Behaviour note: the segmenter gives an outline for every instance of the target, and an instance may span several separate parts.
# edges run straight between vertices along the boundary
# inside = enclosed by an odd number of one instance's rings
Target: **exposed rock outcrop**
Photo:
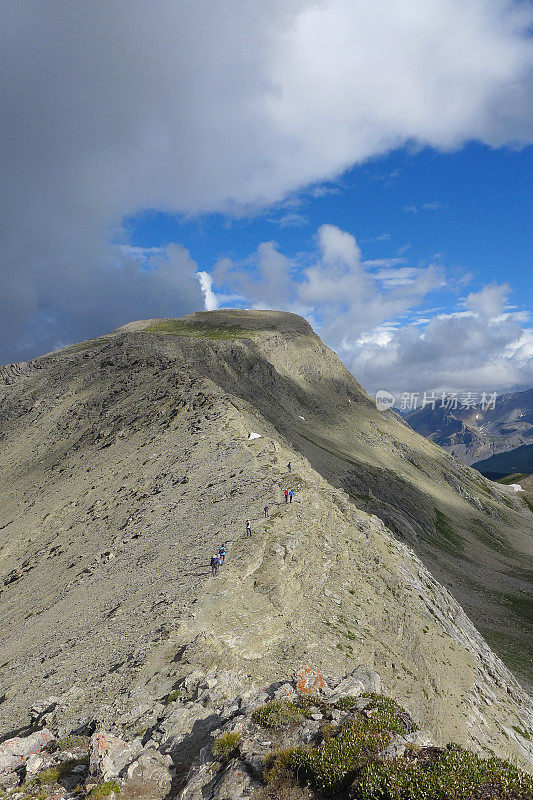
[[[380,676],[371,668],[360,666],[339,681],[308,667],[300,669],[291,680],[282,680],[227,700],[226,691],[237,678],[226,671],[219,684],[216,674],[187,676],[179,685],[179,698],[164,705],[155,725],[139,737],[127,726],[116,726],[114,733],[97,729],[90,738],[73,735],[58,741],[46,730],[21,739],[8,740],[3,746],[6,752],[23,753],[24,762],[3,769],[8,793],[18,800],[30,800],[38,788],[50,797],[66,800],[108,797],[126,800],[265,800],[269,798],[382,797],[387,786],[393,789],[400,774],[412,775],[412,781],[402,784],[404,800],[418,800],[422,796],[432,800],[445,796],[484,797],[526,800],[533,789],[533,779],[512,765],[494,759],[484,760],[452,744],[439,748],[430,733],[419,729],[411,715],[393,700],[373,690],[382,686]],[[377,774],[382,794],[371,793]]]

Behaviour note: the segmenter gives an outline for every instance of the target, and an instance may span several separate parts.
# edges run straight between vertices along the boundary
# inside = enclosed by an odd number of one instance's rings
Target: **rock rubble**
[[[124,800],[231,800],[242,798],[257,800],[283,795],[270,794],[284,780],[295,793],[285,796],[314,798],[313,777],[298,779],[298,772],[290,773],[284,766],[293,758],[304,758],[326,746],[350,727],[373,730],[377,744],[372,757],[376,763],[421,761],[445,753],[428,732],[419,730],[410,714],[383,696],[380,676],[371,668],[361,665],[341,679],[325,676],[309,666],[298,670],[293,677],[229,698],[228,694],[239,684],[238,676],[229,672],[203,674],[196,671],[184,678],[176,689],[172,702],[137,705],[133,696],[128,712],[112,731],[97,728],[91,736],[71,733],[60,741],[46,727],[27,736],[8,739],[0,746],[0,783],[8,800],[30,800],[39,786],[46,797],[69,800],[107,796]],[[346,755],[346,768],[340,767],[341,779],[356,780],[359,770],[351,765]],[[156,721],[143,732],[144,724],[156,714]]]

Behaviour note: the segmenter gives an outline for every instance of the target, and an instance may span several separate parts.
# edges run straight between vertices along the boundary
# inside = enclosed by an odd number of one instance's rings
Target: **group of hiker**
[[[225,562],[226,552],[226,546],[224,542],[219,548],[218,553],[214,553],[212,557],[210,562],[211,572],[213,576],[217,575],[219,567]]]
[[[223,543],[219,548],[218,552],[214,553],[210,561],[211,575],[216,576],[221,565],[225,563],[226,553],[226,543]],[[286,489],[284,491],[285,503],[292,503],[294,493],[292,489]],[[251,524],[250,520],[246,520],[245,527],[245,538],[251,538],[252,534]],[[269,513],[269,507],[267,504],[264,508],[264,517],[268,519]],[[287,471],[291,474],[292,468],[290,460],[287,465]]]

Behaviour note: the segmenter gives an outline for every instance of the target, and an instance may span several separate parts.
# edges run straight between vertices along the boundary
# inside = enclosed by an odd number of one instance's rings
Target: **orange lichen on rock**
[[[301,668],[294,673],[294,678],[296,682],[296,687],[298,692],[306,695],[319,694],[325,685],[325,681],[321,672],[313,668],[307,666]]]

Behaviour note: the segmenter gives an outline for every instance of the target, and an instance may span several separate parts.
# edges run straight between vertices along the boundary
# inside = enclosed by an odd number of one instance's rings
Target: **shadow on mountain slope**
[[[531,621],[524,598],[530,585],[531,573],[527,568],[528,538],[532,518],[529,510],[506,489],[500,489],[411,430],[391,412],[382,413],[338,359],[306,325],[297,323],[286,333],[273,328],[254,328],[254,314],[245,317],[249,336],[239,337],[238,316],[231,315],[232,340],[210,338],[207,316],[222,327],[228,312],[207,312],[201,319],[205,338],[191,340],[188,331],[159,335],[155,329],[150,335],[158,339],[167,355],[177,354],[226,391],[255,407],[330,483],[347,491],[357,506],[380,517],[397,536],[412,546],[435,576],[449,588],[495,648],[511,664],[526,686],[532,686],[533,641]],[[186,326],[194,329],[194,314]]]

